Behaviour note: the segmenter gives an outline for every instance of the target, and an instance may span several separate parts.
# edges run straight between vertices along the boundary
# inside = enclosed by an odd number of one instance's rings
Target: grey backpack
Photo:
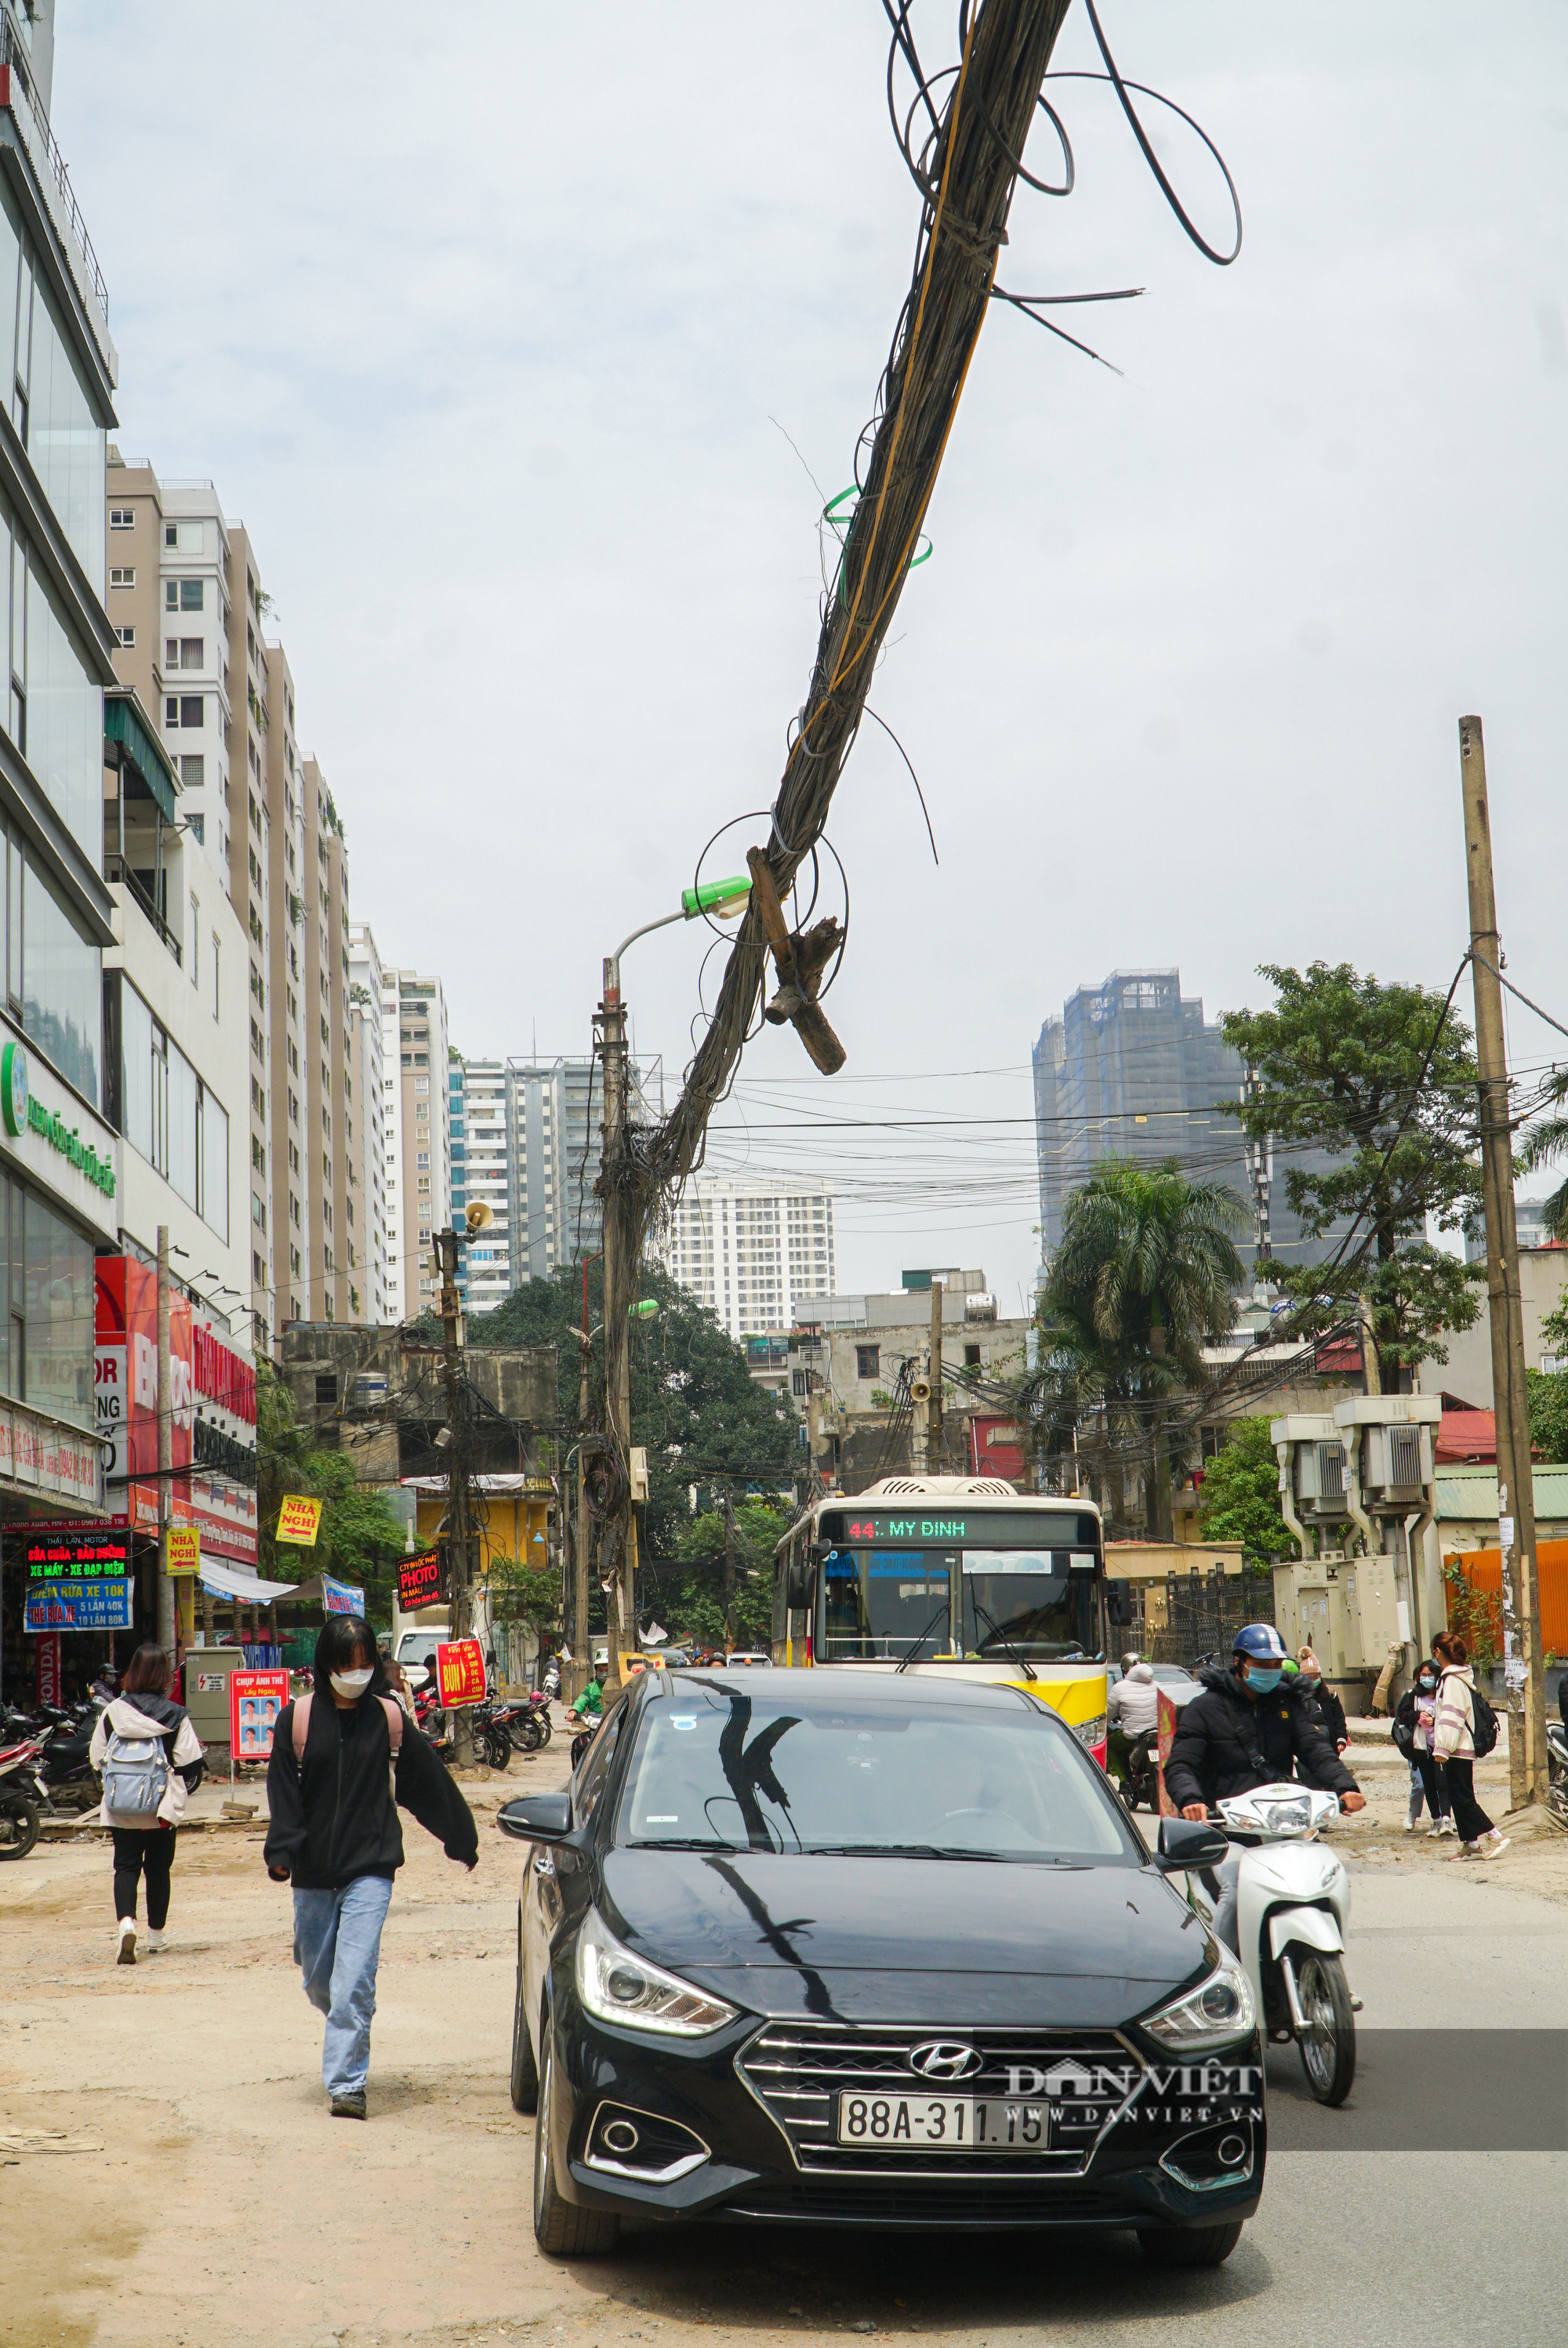
[[[164,1739],[155,1732],[144,1736],[130,1736],[118,1731],[111,1733],[105,1751],[102,1776],[106,1810],[118,1817],[155,1819],[169,1782],[169,1769]]]

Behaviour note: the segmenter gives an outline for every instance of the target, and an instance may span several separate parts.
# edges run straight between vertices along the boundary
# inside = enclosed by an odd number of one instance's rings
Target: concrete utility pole
[[[157,1605],[158,1642],[172,1660],[177,1656],[177,1612],[175,1585],[169,1572],[169,1548],[172,1488],[172,1390],[170,1352],[170,1282],[169,1227],[157,1227],[157,1409],[159,1552]]]
[[[441,1282],[440,1314],[444,1326],[444,1380],[446,1402],[446,1537],[451,1639],[455,1642],[471,1636],[471,1507],[466,1434],[466,1399],[462,1356],[466,1333],[456,1282],[458,1238],[453,1231],[434,1233]],[[469,1708],[454,1708],[454,1751],[459,1766],[473,1766],[473,1746]]]
[[[1510,1106],[1500,973],[1501,964],[1494,892],[1481,721],[1471,715],[1459,720],[1479,1079],[1478,1086],[1502,1561],[1505,1673],[1509,1687],[1512,1805],[1547,1799],[1547,1757],[1537,1558],[1521,1288],[1518,1262]]]
[[[943,1474],[942,1438],[943,1392],[942,1387],[942,1351],[944,1288],[942,1283],[934,1280],[931,1284],[931,1319],[929,1366],[928,1375],[930,1390],[927,1405],[927,1473],[934,1476]]]
[[[734,1644],[735,1533],[733,1498],[727,1490],[724,1497],[724,1555],[723,1577],[723,1633],[726,1654],[733,1651]]]
[[[602,1239],[607,1429],[618,1474],[613,1480],[618,1500],[605,1525],[615,1536],[608,1546],[612,1579],[606,1597],[610,1675],[618,1681],[621,1630],[629,1625],[635,1637],[634,1550],[631,1530],[632,1506],[630,1479],[630,1311],[636,1265],[623,1262],[622,1221],[612,1187],[607,1187],[603,1200]],[[604,1071],[600,1162],[612,1186],[620,1166],[626,1118],[625,1016],[620,984],[620,962],[618,953],[603,959],[603,997],[596,1021],[600,1029]]]
[[[589,1390],[590,1340],[588,1321],[585,1267],[584,1281],[584,1321],[579,1334],[581,1349],[579,1401],[579,1430],[576,1524],[574,1548],[573,1637],[575,1649],[573,1698],[580,1695],[591,1677],[591,1643],[589,1629],[589,1555],[590,1533],[586,1500],[586,1463],[581,1437],[587,1426]]]

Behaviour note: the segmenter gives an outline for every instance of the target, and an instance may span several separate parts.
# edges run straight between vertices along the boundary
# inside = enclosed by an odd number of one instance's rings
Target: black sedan
[[[511,2094],[518,2109],[536,2112],[533,2218],[541,2247],[562,2256],[607,2251],[621,2219],[721,2218],[979,2229],[1071,2224],[1134,2228],[1148,2257],[1202,2267],[1227,2257],[1260,2196],[1266,2151],[1260,2044],[1247,1980],[1161,1872],[1214,1864],[1225,1851],[1216,1828],[1166,1819],[1153,1860],[1096,1766],[1052,1711],[1023,1688],[835,1668],[750,1674],[647,1672],[604,1724],[569,1790],[510,1801],[497,1823],[530,1846],[520,1894]]]

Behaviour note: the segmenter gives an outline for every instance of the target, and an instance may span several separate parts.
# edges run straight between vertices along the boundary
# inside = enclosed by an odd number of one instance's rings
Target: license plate
[[[940,2147],[950,2151],[1007,2149],[1043,2151],[1049,2149],[1050,2108],[1047,2103],[982,2097],[880,2096],[841,2093],[838,2099],[837,2143],[876,2150]]]

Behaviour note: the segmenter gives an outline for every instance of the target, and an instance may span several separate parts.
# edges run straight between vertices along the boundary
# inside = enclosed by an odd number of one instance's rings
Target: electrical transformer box
[[[1340,1585],[1347,1667],[1376,1674],[1383,1669],[1390,1646],[1398,1646],[1409,1638],[1408,1607],[1396,1592],[1395,1560],[1389,1555],[1359,1557],[1342,1565],[1337,1577]]]

